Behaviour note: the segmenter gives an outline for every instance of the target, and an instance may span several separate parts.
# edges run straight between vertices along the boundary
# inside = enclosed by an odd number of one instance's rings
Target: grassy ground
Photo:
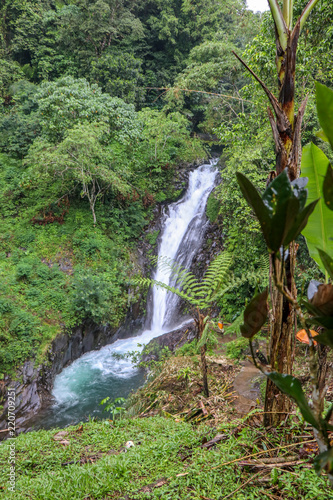
[[[155,377],[128,400],[126,417],[117,420],[89,421],[61,430],[40,431],[24,434],[0,444],[0,497],[9,500],[87,500],[108,499],[137,500],[141,499],[200,500],[291,499],[295,500],[312,499],[330,500],[333,495],[325,475],[317,476],[312,468],[312,461],[318,450],[311,430],[302,423],[298,413],[293,413],[281,428],[268,430],[262,426],[263,411],[260,404],[242,419],[237,412],[232,381],[241,368],[219,354],[208,356],[210,397],[203,398],[199,362],[194,343],[180,349],[177,356],[168,357],[155,366]],[[10,491],[9,474],[10,462],[14,463],[16,478],[15,491]],[[126,448],[127,441],[132,441],[135,446]]]
[[[114,422],[109,421],[91,422],[68,428],[59,437],[55,430],[33,432],[15,437],[16,471],[16,492],[8,491],[9,461],[9,440],[0,445],[0,460],[3,464],[0,474],[1,497],[10,500],[32,499],[36,500],[101,499],[220,499],[283,499],[333,499],[326,478],[317,476],[309,464],[309,455],[298,451],[307,448],[299,443],[312,438],[300,428],[295,428],[292,433],[267,434],[260,425],[256,426],[251,419],[236,425],[224,425],[217,429],[204,425],[194,426],[187,422],[177,422],[172,418],[157,417],[126,419]],[[217,434],[223,434],[222,441],[213,447],[202,446]],[[126,451],[125,442],[132,440],[135,446]],[[290,466],[284,466],[283,460],[294,463]],[[278,455],[278,464],[274,460]],[[267,460],[274,464],[267,464]]]

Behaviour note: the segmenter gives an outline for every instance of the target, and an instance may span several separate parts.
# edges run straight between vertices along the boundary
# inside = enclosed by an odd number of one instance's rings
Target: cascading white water
[[[84,416],[102,413],[96,404],[108,394],[111,399],[122,396],[126,397],[130,391],[142,385],[143,376],[133,364],[130,358],[118,357],[130,352],[142,350],[144,344],[166,332],[176,326],[175,313],[178,297],[162,288],[154,286],[151,327],[138,336],[126,339],[119,339],[114,343],[104,347],[98,351],[92,351],[82,356],[59,374],[55,379],[53,393],[56,403],[53,407],[51,413],[42,423],[43,427],[62,425],[81,420]],[[209,194],[213,188],[217,173],[216,164],[214,160],[209,164],[203,165],[190,173],[188,188],[183,198],[177,202],[168,206],[164,217],[158,251],[158,255],[168,259],[172,259],[188,268],[201,245],[205,222],[205,207]],[[172,285],[170,280],[171,270],[158,267],[153,279]]]
[[[170,205],[163,226],[163,230],[158,252],[159,257],[173,260],[185,268],[189,268],[194,256],[201,246],[205,220],[205,207],[216,178],[217,172],[213,161],[213,165],[204,165],[198,168],[190,174],[188,188],[184,197],[179,201]],[[151,331],[165,331],[176,326],[173,317],[178,297],[165,289],[160,287],[153,287],[153,311],[151,327]],[[164,266],[159,266],[155,273],[154,279],[167,284],[172,284],[170,280],[171,269]]]

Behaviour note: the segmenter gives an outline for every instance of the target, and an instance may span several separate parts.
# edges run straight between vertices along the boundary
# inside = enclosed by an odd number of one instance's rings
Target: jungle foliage
[[[123,317],[128,298],[126,281],[133,271],[132,249],[150,217],[155,203],[171,199],[176,194],[172,186],[177,165],[206,157],[207,149],[196,135],[199,131],[216,134],[223,147],[223,182],[210,197],[209,205],[225,248],[233,254],[233,274],[242,281],[237,289],[219,299],[226,320],[235,320],[255,286],[262,286],[267,278],[267,263],[262,257],[264,245],[258,225],[240,195],[234,173],[238,169],[263,186],[274,159],[273,146],[269,137],[263,96],[230,53],[233,48],[244,54],[254,69],[269,79],[273,79],[273,26],[268,15],[259,16],[247,11],[243,0],[229,0],[225,2],[176,0],[160,1],[88,0],[5,0],[0,6],[0,94],[2,101],[0,112],[0,190],[1,216],[0,257],[3,286],[0,293],[3,306],[0,344],[7,357],[1,356],[0,374],[10,370],[34,352],[42,356],[54,335],[65,326],[69,328],[86,315],[97,321],[117,325]],[[310,92],[304,138],[318,140],[314,135],[317,126],[312,89],[314,78],[329,84],[333,74],[328,49],[333,44],[330,26],[331,3],[322,0],[317,16],[310,16],[308,33],[300,43],[300,93]],[[303,242],[300,287],[305,276],[319,273],[308,257]],[[15,325],[21,312],[25,316],[26,334],[17,333]],[[57,274],[43,286],[41,267],[47,275]],[[296,10],[300,11],[303,2],[296,0]],[[242,280],[245,269],[249,279]]]
[[[34,356],[39,360],[47,353],[50,343],[57,333],[87,318],[116,327],[124,317],[129,300],[136,300],[135,296],[128,298],[128,279],[135,269],[134,247],[150,219],[155,203],[171,199],[179,194],[172,185],[178,164],[190,164],[207,157],[207,148],[194,134],[195,122],[181,106],[164,106],[163,92],[149,87],[171,87],[178,76],[195,57],[194,48],[202,53],[207,45],[225,39],[231,44],[245,44],[251,37],[251,18],[259,19],[245,9],[245,1],[212,2],[178,0],[139,2],[119,0],[5,1],[0,6],[0,194],[1,216],[0,255],[1,282],[0,301],[0,376],[13,370],[27,358]],[[240,17],[247,27],[240,37],[238,30]],[[222,55],[218,51],[210,54],[220,64]]]

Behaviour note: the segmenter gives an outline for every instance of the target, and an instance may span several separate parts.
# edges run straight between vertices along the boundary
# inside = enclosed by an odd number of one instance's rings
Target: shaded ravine
[[[149,328],[136,337],[121,339],[96,351],[87,352],[56,376],[52,393],[56,402],[41,415],[35,424],[36,428],[47,428],[75,423],[89,417],[106,417],[99,402],[108,395],[112,399],[119,397],[127,397],[131,391],[141,386],[144,381],[144,374],[132,364],[132,359],[124,356],[128,352],[141,352],[143,345],[155,338],[179,326],[186,320],[177,313],[178,297],[162,288],[153,286],[148,317]],[[188,187],[182,199],[166,207],[163,217],[161,234],[158,246],[158,256],[174,260],[188,268],[201,246],[207,221],[205,210],[208,197],[215,184],[217,174],[216,161],[203,165],[190,173]],[[172,285],[170,269],[158,267],[154,274],[154,279]]]

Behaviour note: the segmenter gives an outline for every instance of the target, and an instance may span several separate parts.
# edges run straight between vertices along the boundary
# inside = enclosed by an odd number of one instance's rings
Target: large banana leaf
[[[329,88],[323,85],[316,81],[316,92],[317,110],[319,121],[323,129],[325,135],[328,139],[330,143],[333,149],[333,124],[332,120],[333,112],[333,91]]]
[[[324,250],[328,255],[333,256],[333,211],[329,210],[324,201],[323,194],[323,183],[329,163],[329,161],[325,154],[316,146],[312,142],[303,148],[302,161],[301,165],[302,173],[302,177],[308,177],[309,181],[307,185],[308,193],[308,201],[312,201],[316,199],[320,198],[313,212],[309,217],[307,226],[303,229],[302,234],[305,236],[311,257],[315,260],[325,274],[325,268],[319,255],[318,248]]]

